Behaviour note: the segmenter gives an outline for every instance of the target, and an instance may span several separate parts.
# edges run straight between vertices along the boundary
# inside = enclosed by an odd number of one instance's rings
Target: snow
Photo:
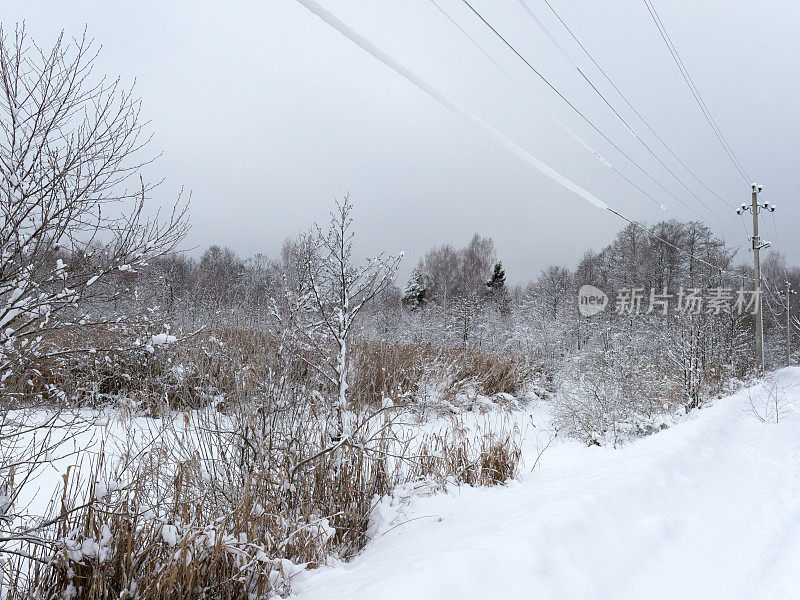
[[[158,346],[173,343],[177,340],[176,336],[165,333],[162,333],[151,336],[151,342],[152,346]]]
[[[346,564],[301,573],[293,579],[294,599],[306,600],[346,598],[356,600],[457,598],[463,600],[492,598],[583,599],[800,598],[800,410],[800,368],[791,368],[774,373],[774,385],[761,384],[715,402],[679,424],[619,449],[586,447],[562,440],[543,453],[534,472],[529,468],[551,434],[541,425],[531,431],[525,443],[526,474],[504,487],[485,488],[451,487],[446,494],[404,487],[379,503],[369,531],[371,540],[361,555]],[[774,388],[779,390],[784,411],[778,423],[761,422],[752,409],[769,408]]]
[[[484,599],[488,598],[585,599],[779,599],[800,598],[800,367],[770,375],[770,381],[717,400],[665,430],[618,449],[587,446],[559,437],[539,456],[551,440],[546,401],[538,401],[510,416],[524,434],[524,475],[506,486],[489,488],[447,487],[425,480],[398,486],[390,496],[377,500],[363,552],[350,562],[309,570],[288,561],[276,561],[276,579],[289,575],[295,599]],[[95,416],[97,427],[78,436],[77,447],[95,447],[102,438],[110,455],[119,454],[129,430],[135,429],[143,446],[159,432],[159,421],[141,416],[123,418],[110,409]],[[32,488],[18,499],[35,514],[42,514],[70,459],[47,458],[54,461],[40,471]],[[89,537],[65,541],[72,556],[106,560],[111,532],[103,530]],[[104,499],[120,485],[111,477],[93,481],[95,498]],[[177,547],[181,538],[178,526],[164,523],[160,535],[166,544]],[[308,527],[323,538],[333,534],[329,524],[322,516],[308,519]],[[457,418],[471,429],[497,414],[463,413]],[[442,422],[421,423],[424,431],[434,431]],[[230,539],[225,546],[240,547],[247,541]],[[264,514],[265,508],[256,504],[253,515]],[[774,423],[775,405],[779,407],[779,423]],[[177,428],[184,419],[176,415]]]
[[[111,492],[119,490],[119,484],[115,481],[99,481],[95,483],[94,494],[94,499],[97,501],[102,501]]]
[[[176,526],[172,525],[164,525],[161,530],[162,538],[165,543],[171,547],[176,547],[178,540],[178,531]]]

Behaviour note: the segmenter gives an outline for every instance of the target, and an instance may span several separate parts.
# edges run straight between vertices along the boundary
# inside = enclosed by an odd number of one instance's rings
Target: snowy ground
[[[800,598],[800,368],[775,373],[773,385],[761,385],[715,402],[678,425],[620,449],[581,447],[573,443],[557,443],[545,452],[538,467],[506,487],[452,489],[450,494],[414,495],[385,502],[376,519],[376,534],[360,556],[349,563],[302,574],[293,584],[297,600],[471,599],[669,599]],[[525,445],[529,468],[549,434],[540,427],[531,430]],[[778,423],[762,423],[753,412],[773,416],[776,389],[781,417]]]

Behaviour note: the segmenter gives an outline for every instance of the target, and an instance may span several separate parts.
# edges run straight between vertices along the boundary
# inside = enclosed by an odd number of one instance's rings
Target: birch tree
[[[349,347],[356,320],[366,305],[391,284],[402,256],[393,257],[382,253],[358,266],[354,265],[353,248],[354,236],[351,213],[353,206],[348,194],[341,202],[337,202],[326,231],[317,226],[303,245],[308,251],[301,253],[303,273],[308,287],[294,303],[294,328],[302,343],[301,347],[305,353],[300,356],[336,390],[335,410],[337,429],[331,436],[337,440],[345,435],[343,413],[348,409],[348,371],[350,367]],[[301,316],[300,306],[304,308],[305,316]]]

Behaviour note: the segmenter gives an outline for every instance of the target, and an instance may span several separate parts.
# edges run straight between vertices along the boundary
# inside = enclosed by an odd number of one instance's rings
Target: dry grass
[[[444,432],[430,435],[422,444],[419,452],[420,458],[416,465],[416,473],[422,477],[433,477],[437,480],[455,479],[457,482],[472,486],[487,486],[503,484],[517,475],[522,455],[521,446],[521,433],[518,428],[496,427],[485,425],[470,436],[468,431],[464,426],[455,425]]]
[[[388,416],[356,415],[351,440],[337,445],[335,452],[322,452],[331,447],[323,418],[317,421],[296,404],[290,407],[272,407],[267,430],[259,431],[256,418],[221,417],[219,413],[207,411],[166,425],[163,431],[151,432],[144,454],[137,445],[137,432],[130,432],[130,451],[106,467],[102,451],[83,459],[84,475],[78,467],[69,468],[62,492],[50,508],[54,523],[38,534],[43,541],[27,544],[25,551],[34,555],[35,561],[17,560],[11,588],[11,598],[162,599],[222,598],[228,600],[266,598],[287,592],[293,573],[322,564],[332,556],[348,558],[363,548],[369,517],[376,501],[405,477],[396,460],[389,464],[386,453]],[[120,488],[97,497],[98,481],[119,481]]]
[[[333,557],[350,558],[363,547],[370,517],[377,500],[398,484],[422,477],[473,485],[498,485],[516,474],[520,458],[519,433],[485,429],[470,438],[459,428],[424,440],[421,452],[409,457],[409,440],[394,438],[397,413],[380,408],[387,397],[408,407],[426,401],[431,387],[452,399],[467,387],[483,394],[518,393],[527,381],[527,372],[512,359],[471,350],[369,342],[354,343],[349,383],[353,412],[348,416],[350,436],[339,441],[331,437],[332,390],[299,358],[281,350],[280,340],[265,332],[220,327],[181,338],[171,344],[145,349],[149,337],[139,332],[140,346],[130,344],[133,331],[85,332],[84,344],[101,351],[53,356],[13,382],[19,402],[80,405],[117,403],[130,420],[140,415],[163,416],[166,428],[158,443],[137,447],[135,428],[131,425],[131,450],[110,466],[100,460],[72,470],[50,512],[56,521],[42,532],[44,541],[26,548],[35,560],[17,559],[12,577],[6,580],[9,598],[167,599],[221,598],[225,600],[264,598],[288,592],[294,572],[319,565]],[[92,497],[94,482],[107,478],[122,481],[122,488],[71,513],[64,509]],[[183,410],[186,422],[175,422],[173,409]],[[48,390],[57,388],[65,393],[53,398]]]
[[[218,400],[233,401],[262,394],[261,382],[272,379],[277,372],[288,381],[302,383],[307,391],[331,397],[336,394],[329,382],[315,373],[305,359],[289,354],[272,332],[218,326],[189,334],[177,333],[178,341],[166,346],[148,347],[152,327],[142,330],[121,325],[100,328],[68,329],[53,333],[46,345],[49,355],[17,371],[4,382],[3,396],[21,406],[48,405],[93,406],[116,402],[123,397],[133,399],[139,407],[156,416],[169,409],[200,408]],[[410,401],[429,401],[431,389],[443,400],[452,403],[466,390],[488,396],[501,394],[520,395],[532,374],[520,358],[472,349],[366,341],[351,344],[350,399],[355,406],[379,406],[385,397]],[[61,353],[62,348],[83,349],[77,352]]]
[[[460,393],[469,388],[480,394],[490,396],[500,394],[520,395],[531,377],[530,371],[519,358],[471,349],[459,348],[441,348],[428,345],[414,345],[379,342],[363,342],[356,346],[354,353],[354,375],[351,387],[354,399],[362,404],[379,404],[384,397],[421,399],[424,386],[436,387],[441,393],[442,399],[453,402]]]
[[[41,534],[49,542],[29,545],[36,561],[16,560],[16,574],[9,582],[9,598],[67,598],[101,600],[136,598],[144,600],[218,598],[229,600],[267,598],[288,593],[294,573],[323,564],[332,556],[348,559],[364,546],[370,516],[379,499],[400,483],[424,477],[443,484],[452,481],[473,486],[502,484],[517,473],[520,459],[519,430],[487,426],[471,433],[457,425],[424,441],[420,452],[409,457],[407,443],[392,436],[393,422],[387,413],[355,415],[350,442],[339,445],[334,452],[319,454],[331,445],[322,421],[315,422],[295,407],[271,420],[269,429],[259,434],[257,418],[219,420],[219,413],[199,413],[166,430],[141,454],[134,444],[128,454],[107,466],[100,455],[84,460],[85,476],[75,466],[64,479],[63,491],[52,505],[51,516],[62,516]],[[99,481],[120,481],[120,488],[96,496]],[[84,506],[87,498],[100,499]]]

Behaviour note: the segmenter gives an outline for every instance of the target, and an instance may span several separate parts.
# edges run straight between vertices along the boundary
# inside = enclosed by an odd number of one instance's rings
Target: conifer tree
[[[491,278],[486,283],[489,290],[492,295],[502,293],[505,289],[505,273],[501,262],[497,262],[494,266],[493,272]]]
[[[494,266],[493,272],[491,278],[486,282],[489,298],[496,302],[502,315],[507,316],[510,312],[509,299],[505,284],[505,272],[502,266],[502,262],[498,262]]]
[[[425,279],[419,266],[415,267],[407,284],[403,292],[402,301],[404,305],[410,308],[416,308],[425,303],[427,292],[425,284]]]

